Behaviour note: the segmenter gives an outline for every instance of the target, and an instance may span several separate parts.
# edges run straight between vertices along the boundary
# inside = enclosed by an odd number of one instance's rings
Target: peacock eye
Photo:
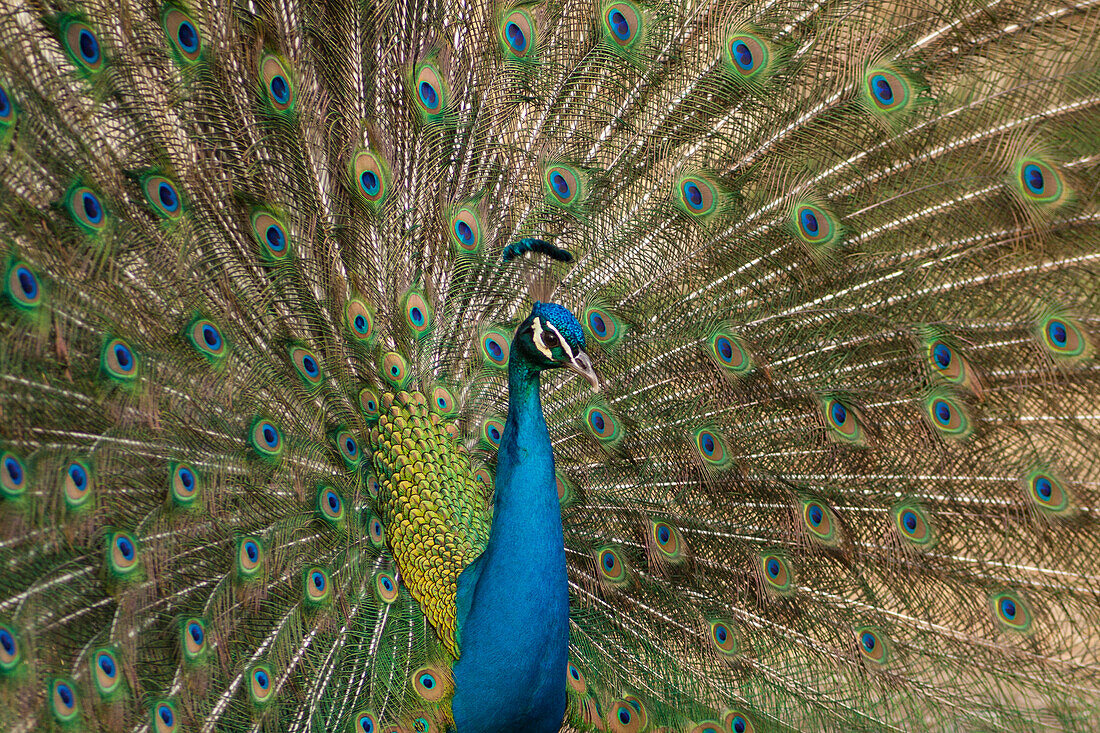
[[[552,332],[544,332],[543,337],[544,345],[551,349],[560,345],[560,341],[557,335]]]

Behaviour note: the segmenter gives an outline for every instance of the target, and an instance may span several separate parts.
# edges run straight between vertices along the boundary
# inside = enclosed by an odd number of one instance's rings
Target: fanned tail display
[[[804,730],[1094,730],[1100,727],[1100,361],[1100,3],[1032,0],[647,1],[297,0],[37,1],[0,4],[0,730],[413,732],[550,731],[709,733]]]

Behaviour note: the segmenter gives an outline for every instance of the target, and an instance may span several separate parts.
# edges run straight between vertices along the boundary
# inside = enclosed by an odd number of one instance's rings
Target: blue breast
[[[538,397],[538,378],[531,374],[529,383],[514,383],[516,374],[510,374],[510,409],[499,451],[495,485],[494,514],[489,543],[484,553],[458,579],[458,616],[460,657],[454,667],[455,693],[453,711],[458,733],[556,733],[560,728],[566,707],[565,672],[567,663],[569,602],[563,538],[551,448]]]

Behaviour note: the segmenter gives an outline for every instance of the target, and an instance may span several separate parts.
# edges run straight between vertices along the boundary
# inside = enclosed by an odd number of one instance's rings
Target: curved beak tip
[[[595,371],[587,354],[579,351],[567,365],[569,369],[585,377],[592,387],[595,392],[600,391],[600,384],[599,379]]]

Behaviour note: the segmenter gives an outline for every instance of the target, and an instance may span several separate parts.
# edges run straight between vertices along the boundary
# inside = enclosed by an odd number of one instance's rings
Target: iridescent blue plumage
[[[584,341],[583,330],[573,315],[561,305],[538,302],[512,341],[508,368],[509,410],[497,456],[493,518],[488,547],[458,578],[458,640],[462,653],[454,666],[455,696],[452,709],[459,733],[553,733],[560,728],[566,705],[565,674],[568,651],[569,600],[564,545],[552,450],[539,394],[540,374],[546,369],[566,366],[581,371]],[[548,345],[551,325],[567,339],[569,350]]]

